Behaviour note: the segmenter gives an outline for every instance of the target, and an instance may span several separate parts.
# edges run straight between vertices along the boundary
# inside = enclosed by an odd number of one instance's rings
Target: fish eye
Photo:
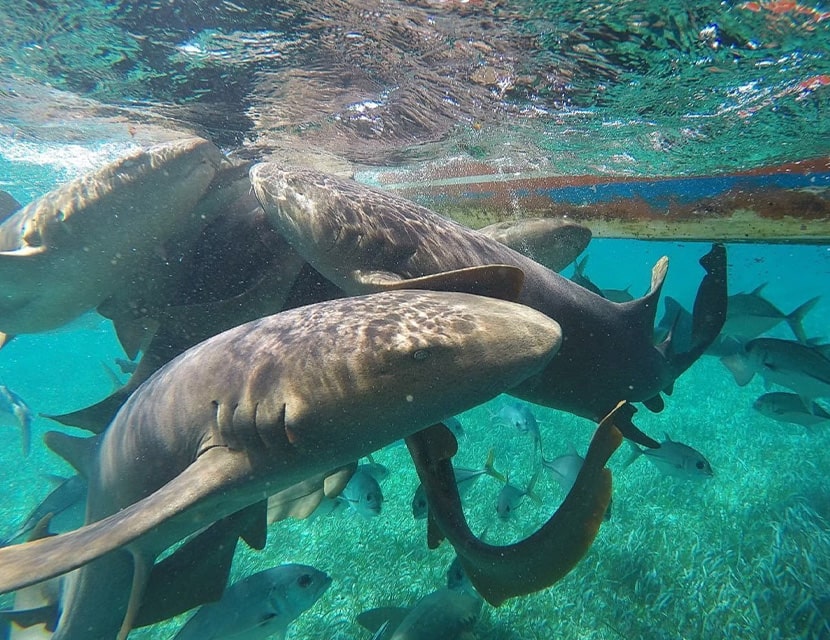
[[[701,470],[705,468],[705,463],[702,461],[698,461],[696,464],[696,468]]]
[[[298,585],[302,588],[310,587],[313,581],[310,574],[307,573],[300,576],[297,581]]]
[[[419,349],[414,351],[412,355],[413,359],[417,361],[421,361],[425,360],[430,357],[430,352],[426,349]]]

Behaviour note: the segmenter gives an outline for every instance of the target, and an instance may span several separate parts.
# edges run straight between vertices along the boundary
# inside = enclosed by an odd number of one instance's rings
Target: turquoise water
[[[330,3],[340,31],[321,21],[311,3],[286,6],[266,25],[260,21],[271,9],[258,3],[220,3],[196,13],[155,3],[65,3],[49,12],[34,11],[38,2],[0,6],[0,54],[5,79],[0,94],[0,186],[24,203],[156,136],[157,126],[210,134],[226,151],[251,156],[305,148],[308,154],[379,166],[434,161],[458,155],[487,160],[512,159],[570,174],[678,175],[737,170],[828,154],[828,86],[799,84],[828,74],[828,21],[820,4],[779,12],[780,3],[660,3],[517,3],[509,9],[499,3],[415,4],[406,9],[415,38],[396,38],[388,29],[389,8]],[[663,432],[700,450],[714,467],[714,478],[700,483],[667,478],[645,459],[623,470],[629,452],[625,445],[612,459],[614,508],[588,555],[564,580],[543,592],[484,609],[476,631],[481,639],[702,638],[830,638],[830,427],[808,429],[771,421],[751,408],[765,387],[758,377],[741,389],[718,359],[705,355],[679,379],[663,413],[638,412],[638,426],[661,440]],[[266,550],[256,553],[239,544],[231,580],[283,562],[305,562],[328,572],[335,582],[319,602],[293,625],[289,638],[361,639],[371,637],[353,619],[368,607],[410,603],[443,584],[452,549],[427,550],[424,523],[411,518],[410,499],[418,481],[404,447],[379,451],[375,459],[393,471],[382,487],[386,498],[382,515],[368,520],[349,513],[272,525]],[[61,413],[86,406],[111,393],[115,357],[124,357],[109,322],[92,314],[55,333],[20,336],[0,351],[0,381],[21,395],[37,414]],[[729,293],[748,291],[766,282],[765,295],[786,313],[813,296],[822,296],[804,323],[808,336],[830,342],[830,246],[729,245]],[[596,240],[588,247],[589,274],[600,287],[646,290],[651,266],[662,254],[671,257],[665,292],[690,307],[702,273],[697,263],[707,244]],[[37,416],[30,458],[22,459],[19,430],[12,420],[0,421],[1,532],[11,528],[52,489],[43,473],[72,473],[39,439],[57,424]],[[459,416],[466,430],[456,464],[477,468],[495,446],[497,468],[521,485],[534,473],[530,441],[490,419],[499,401]],[[464,500],[472,527],[493,542],[513,541],[535,530],[564,498],[557,484],[544,473],[537,488],[542,504],[525,500],[513,521],[500,523],[493,512],[500,485],[485,477]],[[572,443],[583,454],[594,428],[591,422],[536,406],[546,457],[564,454]],[[476,81],[459,88],[451,70],[510,67],[514,82],[503,91]],[[386,129],[367,133],[379,120],[340,117],[372,99],[382,105]],[[359,30],[376,45],[361,59],[335,35]],[[130,638],[171,638],[186,616],[134,632]],[[427,126],[415,127],[400,114],[418,114],[412,95],[433,110]],[[469,90],[472,103],[431,99],[447,88]],[[135,136],[118,123],[127,116],[140,123]],[[301,70],[311,91],[289,82]],[[440,39],[429,40],[427,12]],[[353,69],[352,84],[342,82],[344,69]],[[419,55],[393,57],[408,46]],[[467,40],[446,36],[461,27]],[[478,10],[496,25],[485,28]],[[772,335],[789,338],[781,326]],[[266,77],[273,85],[251,84]]]

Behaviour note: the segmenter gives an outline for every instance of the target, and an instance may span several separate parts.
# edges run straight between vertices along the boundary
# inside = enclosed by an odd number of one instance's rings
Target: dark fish
[[[789,326],[797,340],[803,343],[807,343],[807,337],[802,326],[803,319],[819,300],[819,297],[814,297],[801,305],[788,315],[784,313],[762,295],[762,290],[766,287],[765,282],[752,291],[732,295],[728,297],[726,319],[722,330],[722,334],[739,337],[746,341],[764,334],[782,322],[786,322]]]
[[[585,274],[585,270],[588,259],[588,255],[579,260],[574,263],[574,272],[571,276],[570,280],[575,283],[597,295],[604,297],[601,289]]]
[[[220,640],[233,638],[241,640],[263,640],[270,638],[281,640],[285,637],[289,624],[318,601],[331,584],[331,577],[311,566],[296,564],[286,564],[256,573],[237,582],[227,588],[219,601],[203,605],[187,622],[177,634],[173,640]]]
[[[803,398],[817,398],[830,396],[830,360],[824,347],[804,344],[800,342],[771,338],[757,338],[747,343],[741,352],[720,359],[729,368],[739,386],[746,386],[756,374],[761,375],[767,385],[776,384],[790,389]]]
[[[701,453],[689,446],[672,440],[666,433],[665,441],[661,443],[659,448],[653,449],[641,449],[632,442],[628,442],[634,451],[623,467],[627,468],[643,454],[665,475],[683,479],[698,480],[708,479],[714,475],[710,464]]]
[[[502,482],[506,482],[506,478],[494,468],[495,449],[491,449],[488,454],[488,457],[483,468],[479,469],[474,469],[459,467],[454,468],[455,477],[459,495],[462,497],[466,494],[478,479],[484,475],[488,475],[497,479]],[[428,504],[424,490],[423,485],[419,484],[415,491],[412,500],[412,512],[415,519],[423,519],[427,517],[428,513]]]
[[[771,392],[761,396],[753,403],[753,408],[763,415],[777,421],[801,425],[808,427],[823,426],[830,425],[830,414],[821,406],[815,402],[805,400],[797,394],[782,392]]]

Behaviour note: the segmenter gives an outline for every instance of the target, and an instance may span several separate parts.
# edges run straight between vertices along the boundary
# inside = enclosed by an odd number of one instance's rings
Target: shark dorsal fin
[[[83,478],[88,478],[93,459],[101,436],[84,437],[72,436],[63,432],[49,431],[44,436],[44,441],[48,448],[68,462]]]
[[[373,291],[382,291],[406,289],[424,289],[428,290],[467,293],[511,301],[516,301],[520,295],[524,280],[524,272],[517,267],[508,265],[486,265],[459,269],[405,280],[386,272],[360,272],[355,278]]]

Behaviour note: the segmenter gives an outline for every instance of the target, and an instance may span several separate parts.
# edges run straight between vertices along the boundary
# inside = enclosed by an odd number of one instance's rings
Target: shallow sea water
[[[705,355],[678,380],[662,414],[639,410],[637,426],[661,440],[663,432],[701,451],[712,464],[715,477],[699,483],[665,477],[645,459],[623,470],[629,451],[624,444],[610,462],[614,477],[614,512],[584,560],[563,581],[540,593],[484,609],[476,631],[483,640],[617,639],[830,639],[830,427],[809,429],[774,422],[754,411],[751,404],[765,389],[758,377],[741,389],[718,359]],[[659,33],[644,26],[661,9],[620,2],[622,16],[613,17],[613,3],[597,6],[606,30],[585,29],[585,46],[605,54],[597,57],[569,42],[587,68],[569,100],[548,101],[534,118],[503,108],[489,136],[469,128],[476,114],[455,114],[457,129],[428,150],[429,159],[461,153],[495,160],[510,149],[504,142],[512,131],[522,142],[520,157],[560,166],[563,173],[622,171],[643,175],[728,171],[827,154],[827,86],[808,91],[788,90],[804,79],[826,74],[827,23],[820,5],[798,5],[805,11],[775,12],[780,3],[704,3],[694,11],[666,8],[675,19]],[[283,562],[309,563],[331,574],[334,583],[317,604],[290,628],[289,639],[359,640],[372,636],[355,623],[355,615],[370,607],[408,604],[442,585],[453,554],[448,544],[433,552],[426,548],[425,522],[412,520],[410,502],[417,479],[404,447],[379,451],[374,458],[393,472],[383,485],[386,500],[381,516],[368,520],[348,512],[308,521],[289,521],[270,526],[267,549],[258,553],[239,546],[231,580]],[[105,368],[123,354],[108,321],[91,314],[58,332],[18,337],[0,351],[0,381],[20,394],[37,414],[60,413],[83,407],[111,393],[114,384]],[[0,104],[0,186],[25,202],[132,146],[130,138],[113,141],[89,128],[77,132],[77,148],[69,144],[71,123],[32,120],[10,115]],[[830,341],[830,249],[827,245],[728,245],[730,294],[750,290],[766,281],[765,295],[786,313],[813,296],[822,296],[803,324],[809,337]],[[588,247],[590,277],[602,287],[646,290],[651,266],[662,255],[671,256],[665,292],[689,306],[702,274],[697,262],[708,243],[596,240]],[[0,532],[10,529],[52,488],[43,473],[69,474],[71,469],[43,446],[40,436],[57,425],[37,416],[30,458],[22,460],[18,428],[9,420],[0,421]],[[491,446],[496,448],[496,468],[525,484],[533,473],[531,441],[490,419],[499,399],[459,416],[466,431],[455,464],[481,466]],[[564,495],[544,472],[537,488],[542,504],[526,500],[508,524],[497,521],[494,506],[500,485],[489,478],[480,480],[464,501],[473,531],[487,530],[488,541],[505,542],[527,535],[547,519]],[[116,63],[103,56],[100,68],[87,67],[88,91],[71,72],[85,69],[82,61],[60,70],[61,84],[48,76],[47,51],[31,39],[0,57],[12,85],[24,78],[114,103],[105,83]],[[572,443],[583,454],[594,430],[591,422],[536,406],[546,457],[564,454]],[[146,82],[127,83],[141,74],[124,74],[120,104],[128,104],[136,90],[156,91],[153,100],[188,103],[144,67]],[[745,35],[743,44],[699,45],[705,10],[726,20],[720,31]],[[608,52],[627,30],[641,46],[650,46],[650,66],[637,85],[629,48]],[[671,60],[714,69],[699,78],[722,78],[693,92],[688,83],[672,83]],[[136,639],[171,638],[187,615],[129,634]],[[187,87],[187,70],[205,71],[208,55],[180,66],[169,87]],[[85,37],[105,39],[106,12],[101,8],[84,27]],[[50,26],[52,43],[79,26],[65,16]],[[388,146],[368,147],[364,158],[389,160]],[[539,3],[535,26],[551,19],[552,8]],[[589,24],[584,8],[567,13],[573,24]],[[216,134],[220,126],[195,117],[196,124]],[[239,136],[227,134],[222,147],[230,152]],[[742,61],[751,59],[757,72],[754,82]],[[789,338],[787,327],[778,327],[772,335]],[[22,9],[3,8],[6,21]],[[11,606],[11,596],[0,596],[0,606]],[[679,36],[693,32],[692,45]],[[81,61],[87,53],[69,50]],[[636,94],[644,108],[633,109]]]

